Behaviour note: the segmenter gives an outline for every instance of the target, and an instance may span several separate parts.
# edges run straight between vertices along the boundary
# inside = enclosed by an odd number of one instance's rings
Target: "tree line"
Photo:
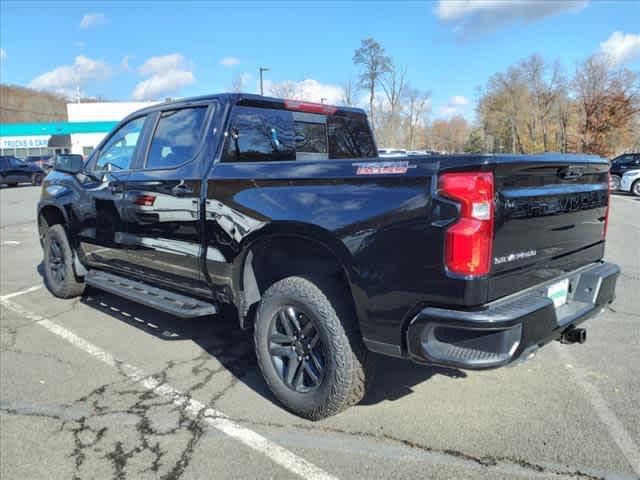
[[[475,118],[471,121],[461,115],[433,119],[431,111],[431,91],[417,88],[411,84],[408,67],[398,64],[374,38],[366,38],[355,51],[352,60],[358,76],[347,80],[341,85],[341,104],[364,107],[367,112],[379,146],[454,152],[537,153],[551,151],[595,154],[609,156],[622,151],[640,150],[640,89],[639,74],[623,66],[616,66],[606,56],[595,54],[576,65],[570,73],[559,61],[548,61],[536,53],[489,77],[487,82],[476,89]],[[283,82],[272,86],[271,95],[296,99],[301,95],[294,82]]]
[[[368,112],[379,143],[385,146],[403,146],[409,149],[426,149],[451,152],[502,152],[509,153],[570,152],[595,154],[609,156],[622,151],[640,150],[640,83],[638,74],[623,66],[616,66],[603,54],[595,54],[577,64],[570,74],[559,61],[549,62],[539,55],[534,54],[495,74],[476,91],[475,118],[472,124],[460,114],[444,119],[432,119],[430,113],[431,91],[421,91],[411,86],[407,75],[408,69],[397,64],[377,41],[369,37],[354,51],[353,62],[359,71],[355,89],[366,93]],[[345,104],[354,104],[354,86],[349,82],[343,87]]]

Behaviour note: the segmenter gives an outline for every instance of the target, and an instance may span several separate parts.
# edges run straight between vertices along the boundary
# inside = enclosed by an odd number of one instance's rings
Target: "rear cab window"
[[[225,133],[225,143],[222,158],[222,162],[258,162],[324,160],[375,157],[377,153],[365,115],[358,116],[327,115],[286,110],[241,106],[235,106],[228,129]]]

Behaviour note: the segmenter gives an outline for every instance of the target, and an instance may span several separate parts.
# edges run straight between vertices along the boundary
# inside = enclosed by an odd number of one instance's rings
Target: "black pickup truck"
[[[242,329],[253,329],[257,359],[265,379],[277,398],[290,410],[311,420],[330,416],[359,401],[372,377],[374,352],[430,365],[474,369],[499,367],[529,357],[550,340],[584,343],[586,331],[576,326],[612,302],[619,268],[603,261],[609,204],[608,162],[598,157],[554,154],[529,156],[491,155],[431,155],[380,159],[363,110],[240,94],[223,94],[162,104],[136,112],[122,121],[99,145],[85,163],[71,157],[58,163],[43,183],[37,221],[44,251],[45,281],[52,294],[64,298],[79,296],[86,284],[183,318],[215,315],[223,304],[234,306]]]

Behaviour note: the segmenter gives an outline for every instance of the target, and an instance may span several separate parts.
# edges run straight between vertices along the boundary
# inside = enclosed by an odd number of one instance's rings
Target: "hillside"
[[[49,93],[38,91],[23,87],[11,85],[0,84],[0,124],[13,123],[48,122],[63,120],[67,119],[66,105],[67,101],[62,97]]]

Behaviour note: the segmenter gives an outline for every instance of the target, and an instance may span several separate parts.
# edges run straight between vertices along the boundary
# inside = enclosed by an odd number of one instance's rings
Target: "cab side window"
[[[121,127],[108,141],[101,150],[94,169],[98,171],[107,171],[128,170],[134,157],[135,152],[144,127],[145,117],[143,116],[132,120]]]
[[[146,169],[172,168],[191,160],[197,152],[203,133],[207,110],[207,106],[188,108],[176,110],[162,111],[151,144],[146,165]]]

